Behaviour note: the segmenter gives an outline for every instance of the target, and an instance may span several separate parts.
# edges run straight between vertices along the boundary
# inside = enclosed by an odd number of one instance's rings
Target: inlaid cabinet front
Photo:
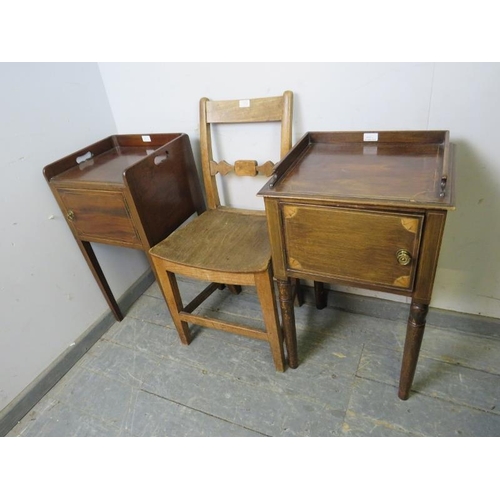
[[[298,366],[298,357],[291,285],[291,278],[314,280],[318,297],[326,297],[320,292],[325,281],[412,297],[401,371],[399,395],[403,400],[408,398],[416,367],[435,275],[447,211],[453,209],[453,156],[448,131],[371,132],[308,132],[277,166],[271,179],[259,193],[264,197],[273,258],[274,275],[277,280],[289,363],[292,368]]]
[[[361,285],[383,287],[389,290],[406,290],[411,291],[415,275],[423,217],[414,215],[390,212],[302,205],[281,204],[280,208],[283,221],[287,268],[288,274],[300,273],[301,277],[319,278],[329,281],[357,282]]]

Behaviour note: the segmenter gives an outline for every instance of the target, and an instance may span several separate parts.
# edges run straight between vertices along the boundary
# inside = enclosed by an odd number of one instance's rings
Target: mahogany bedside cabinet
[[[264,197],[272,250],[273,269],[278,286],[284,333],[290,367],[297,367],[298,361],[295,322],[290,277],[313,280],[321,303],[321,283],[331,282],[412,297],[401,369],[399,395],[402,400],[408,398],[415,372],[429,306],[447,212],[454,208],[453,154],[448,131],[381,131],[377,132],[309,132],[299,141],[277,166],[273,176],[258,194]]]
[[[91,242],[102,243],[144,250],[149,260],[148,250],[166,237],[194,213],[203,213],[205,206],[189,139],[186,134],[173,133],[169,134],[130,135],[114,135],[95,143],[45,167],[43,173],[62,211],[84,257],[116,319],[120,321],[123,317],[92,248]]]

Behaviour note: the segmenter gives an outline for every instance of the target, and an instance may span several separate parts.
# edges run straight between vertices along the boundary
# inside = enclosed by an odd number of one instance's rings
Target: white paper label
[[[367,142],[374,142],[378,141],[378,133],[364,133],[363,138],[364,141]]]
[[[242,108],[246,107],[250,107],[250,100],[248,99],[244,99],[246,100],[239,100],[239,107]]]
[[[151,142],[151,139],[149,135],[142,135],[142,138],[143,142]]]

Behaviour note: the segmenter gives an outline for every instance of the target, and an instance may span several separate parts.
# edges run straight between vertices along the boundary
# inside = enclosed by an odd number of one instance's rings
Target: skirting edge
[[[10,431],[55,385],[76,363],[102,336],[116,321],[111,311],[105,313],[76,340],[74,345],[68,348],[13,400],[0,412],[0,436],[6,436]],[[131,306],[150,286],[154,281],[154,276],[151,270],[147,270],[122,296],[118,302],[121,310],[125,313]]]

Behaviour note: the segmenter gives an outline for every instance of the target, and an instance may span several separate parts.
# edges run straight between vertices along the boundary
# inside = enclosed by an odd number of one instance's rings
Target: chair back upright
[[[288,153],[292,145],[292,119],[293,93],[286,90],[282,96],[237,100],[213,101],[206,98],[200,99],[200,143],[203,178],[205,187],[208,209],[216,209],[221,205],[216,181],[216,174],[225,175],[231,171],[240,176],[254,176],[260,173],[269,176],[273,173],[274,164],[271,160],[259,165],[255,160],[238,160],[231,164],[225,161],[214,161],[212,147],[212,124],[226,124],[268,122],[281,122],[280,159]]]

